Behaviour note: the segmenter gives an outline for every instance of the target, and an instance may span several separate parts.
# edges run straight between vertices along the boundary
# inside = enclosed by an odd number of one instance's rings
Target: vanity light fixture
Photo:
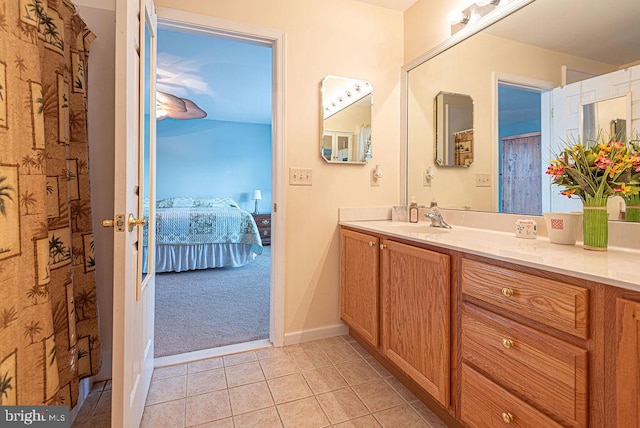
[[[324,119],[325,119],[350,105],[355,103],[371,93],[372,89],[371,85],[367,82],[363,81],[356,81],[350,86],[339,89],[339,92],[331,92],[326,94],[327,99],[331,101],[324,104],[323,108],[324,110]]]
[[[479,7],[484,7],[489,5],[496,6],[500,3],[500,0],[475,0],[475,4]]]
[[[459,24],[465,24],[469,22],[470,17],[463,12],[462,10],[458,9],[454,9],[450,11],[448,16],[451,27],[452,26]]]
[[[455,9],[451,10],[448,17],[451,27],[451,35],[452,35],[469,25],[473,24],[489,13],[501,4],[501,0],[473,0],[470,5],[463,9]],[[503,4],[508,1],[502,0]]]

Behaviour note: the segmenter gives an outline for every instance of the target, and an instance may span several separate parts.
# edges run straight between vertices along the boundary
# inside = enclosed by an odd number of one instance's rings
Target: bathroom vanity
[[[349,325],[351,335],[448,424],[475,427],[511,425],[520,426],[626,427],[640,425],[640,270],[638,266],[640,251],[611,248],[605,253],[586,251],[580,247],[551,244],[544,237],[533,240],[517,239],[514,234],[455,226],[452,230],[432,228],[423,222],[416,224],[387,221],[341,221],[341,317]]]

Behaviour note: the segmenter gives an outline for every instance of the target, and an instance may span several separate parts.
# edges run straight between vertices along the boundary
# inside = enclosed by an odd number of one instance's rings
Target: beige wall
[[[443,42],[450,36],[450,27],[448,17],[449,12],[453,9],[466,7],[470,2],[469,0],[441,0],[437,1],[429,0],[418,0],[415,4],[404,12],[404,62],[407,63]]]
[[[285,333],[339,324],[339,241],[337,214],[339,207],[392,205],[399,201],[400,68],[403,63],[403,13],[348,0],[235,0],[208,2],[193,0],[156,0],[156,5],[243,23],[278,29],[285,32],[285,168],[294,167],[312,168],[313,186],[286,186],[285,265]],[[373,85],[375,93],[372,117],[373,135],[373,158],[369,165],[330,165],[322,160],[320,154],[320,81],[329,74],[368,80]],[[113,109],[96,120],[95,114],[113,102],[113,60],[113,12],[102,14],[94,0],[78,0],[90,28],[101,29],[97,39],[112,49],[92,56],[90,62],[90,121],[92,173],[94,201],[94,228],[100,219],[111,217],[113,209],[113,139],[105,129],[113,126]],[[108,256],[112,247],[110,235],[98,232],[96,242],[105,253],[98,262],[103,274],[98,280],[100,310],[103,340],[111,341],[112,280],[108,274],[112,259]],[[379,187],[370,187],[370,172],[374,164],[382,164],[386,173]],[[104,360],[110,360],[110,348],[105,347]],[[104,68],[104,73],[91,74],[97,68]]]

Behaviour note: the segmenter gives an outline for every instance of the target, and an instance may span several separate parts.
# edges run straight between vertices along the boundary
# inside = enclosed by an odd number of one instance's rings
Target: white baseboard
[[[285,346],[307,342],[315,340],[324,339],[348,334],[349,330],[348,325],[342,323],[313,329],[303,330],[284,334],[284,342]]]
[[[194,361],[242,352],[245,352],[272,346],[268,340],[259,340],[241,344],[233,345],[176,355],[163,357],[158,357],[154,359],[154,367],[157,368],[171,365],[188,363]],[[284,345],[298,344],[315,340],[324,339],[348,334],[349,330],[348,326],[343,323],[328,326],[288,333],[284,334]]]

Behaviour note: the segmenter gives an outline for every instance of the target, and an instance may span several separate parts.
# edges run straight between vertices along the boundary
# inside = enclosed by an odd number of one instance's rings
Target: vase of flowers
[[[629,173],[629,178],[626,183],[623,184],[621,194],[625,202],[625,220],[629,222],[640,222],[640,148],[637,141],[631,141],[628,146],[629,156],[633,165]]]
[[[583,239],[584,249],[606,251],[608,243],[608,227],[607,200],[609,196],[638,194],[638,186],[632,184],[632,172],[640,167],[640,157],[631,150],[629,146],[623,142],[608,140],[601,135],[597,140],[568,144],[561,150],[556,159],[552,160],[547,170],[547,174],[551,175],[553,184],[563,187],[562,194],[571,198],[580,198],[583,204]]]

